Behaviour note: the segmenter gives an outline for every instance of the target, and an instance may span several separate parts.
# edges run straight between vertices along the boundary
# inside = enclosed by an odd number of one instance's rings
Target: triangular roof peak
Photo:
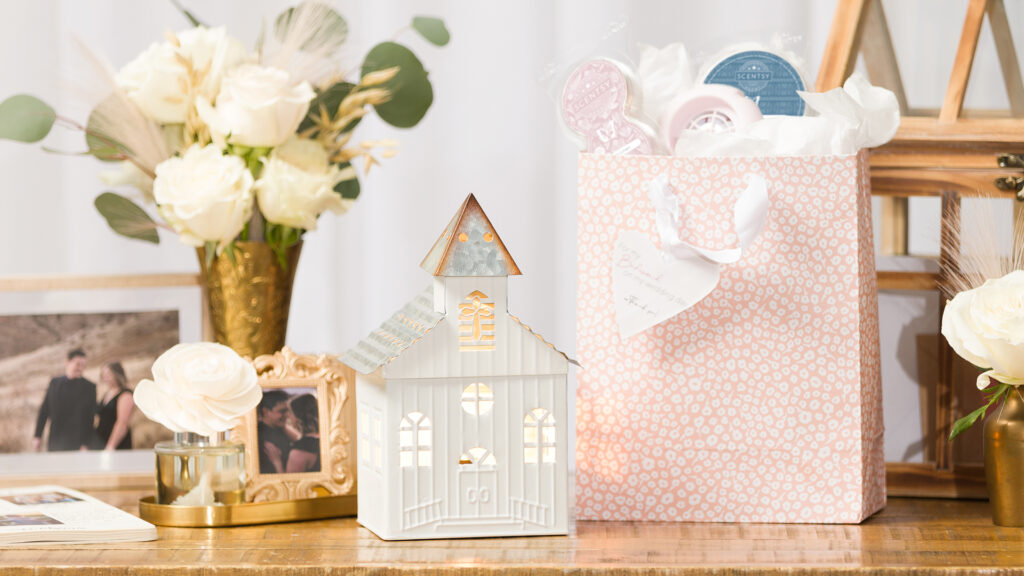
[[[500,276],[519,275],[520,271],[473,194],[470,193],[422,262],[421,267],[434,276]]]

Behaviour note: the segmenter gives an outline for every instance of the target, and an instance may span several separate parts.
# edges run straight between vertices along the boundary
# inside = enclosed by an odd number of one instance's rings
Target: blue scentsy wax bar
[[[704,84],[722,84],[736,87],[757,103],[763,115],[780,115],[803,116],[805,104],[796,91],[804,91],[804,82],[793,66],[780,56],[764,51],[744,51],[732,55],[717,64],[704,79]]]

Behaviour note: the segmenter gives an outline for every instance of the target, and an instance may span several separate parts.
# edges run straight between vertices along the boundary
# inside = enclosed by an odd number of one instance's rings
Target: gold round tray
[[[155,504],[153,495],[139,500],[139,512],[142,519],[157,525],[180,527],[220,527],[275,523],[349,516],[355,516],[357,512],[357,495],[341,495],[305,499],[218,506],[184,506]]]

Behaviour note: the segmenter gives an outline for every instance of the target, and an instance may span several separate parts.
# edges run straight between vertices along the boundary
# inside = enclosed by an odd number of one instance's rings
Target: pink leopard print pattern
[[[856,523],[885,506],[876,284],[871,229],[870,195],[866,155],[844,157],[688,159],[659,156],[583,155],[579,161],[577,351],[583,368],[578,377],[577,420],[577,518],[601,520]],[[684,239],[709,249],[736,246],[731,209],[749,173],[767,178],[770,206],[766,228],[738,263],[723,267],[719,286],[706,299],[675,317],[623,342],[617,332],[611,287],[611,257],[618,234],[624,230],[644,231],[657,246],[653,209],[647,197],[647,182],[664,173],[683,202],[688,230]]]

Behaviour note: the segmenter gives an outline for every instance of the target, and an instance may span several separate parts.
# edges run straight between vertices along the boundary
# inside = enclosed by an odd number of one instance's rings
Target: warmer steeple
[[[434,276],[454,277],[472,277],[520,275],[520,271],[473,194],[469,194],[423,261],[420,266]]]

